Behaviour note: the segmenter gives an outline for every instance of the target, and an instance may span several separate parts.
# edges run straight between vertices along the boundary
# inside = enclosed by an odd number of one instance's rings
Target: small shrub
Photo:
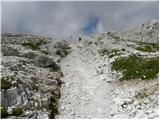
[[[33,86],[32,84],[32,90],[38,91],[39,90],[38,86],[34,84]]]
[[[156,77],[159,71],[159,58],[144,58],[140,56],[132,55],[128,56],[130,57],[122,57],[118,58],[113,62],[112,63],[112,70],[114,70],[122,72],[123,76],[121,79],[124,80],[137,79],[135,78],[144,79],[152,79]]]
[[[17,83],[20,84],[25,84],[19,79],[17,79]]]
[[[4,77],[2,77],[1,80],[1,89],[5,89],[5,90],[10,88],[12,85],[9,81],[8,83],[8,80]]]
[[[33,43],[23,43],[22,46],[28,47],[32,49],[33,50],[39,50],[40,48],[39,44]]]
[[[1,112],[1,118],[7,118],[9,114],[8,113],[6,108],[1,108],[0,110],[1,110],[0,114]]]
[[[52,96],[50,98],[49,108],[51,112],[50,115],[51,120],[52,119],[55,119],[55,117],[58,113],[59,115],[58,106],[57,108],[58,104],[58,103],[57,99]]]
[[[42,50],[41,51],[42,53],[48,55],[50,53],[48,51]]]
[[[14,108],[13,109],[13,115],[18,116],[19,116],[24,113],[23,112],[22,108],[18,107]]]

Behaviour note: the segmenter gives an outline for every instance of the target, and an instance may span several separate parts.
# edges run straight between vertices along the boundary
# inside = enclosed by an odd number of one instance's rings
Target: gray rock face
[[[118,36],[121,39],[134,41],[153,43],[158,43],[159,38],[158,34],[159,24],[158,20],[153,20],[151,21],[150,21],[135,27],[130,29],[126,29],[122,31],[117,32],[113,33],[116,35],[114,36]]]
[[[22,89],[15,87],[12,88],[8,89],[4,92],[3,92],[1,100],[2,100],[1,103],[2,101],[2,106],[6,108],[9,107],[18,106],[22,106],[27,104],[28,102],[27,98],[31,96],[27,96],[27,95],[24,90],[25,89],[20,88]]]
[[[14,65],[13,65],[9,68],[13,71],[24,71],[25,70],[25,66],[23,64],[19,63]]]
[[[60,93],[60,86],[57,80],[61,81],[62,73],[59,67],[54,60],[54,56],[48,55],[43,51],[43,46],[51,42],[52,38],[41,37],[29,35],[21,34],[15,34],[7,33],[2,35],[2,77],[10,83],[10,87],[4,80],[3,85],[4,86],[1,92],[1,107],[6,108],[9,113],[8,118],[49,118],[49,116],[53,118],[57,114],[59,95],[57,92]],[[20,107],[24,112],[22,116],[14,116],[11,109],[15,107]],[[54,96],[54,101],[50,101],[51,96]],[[50,114],[52,110],[52,116]]]
[[[18,92],[19,94],[19,92],[17,88],[15,87],[13,88],[9,88],[11,89],[6,90],[6,96],[8,100],[8,106],[11,107],[15,105],[16,106],[17,105],[21,105],[22,104],[21,101],[21,96],[19,96]]]

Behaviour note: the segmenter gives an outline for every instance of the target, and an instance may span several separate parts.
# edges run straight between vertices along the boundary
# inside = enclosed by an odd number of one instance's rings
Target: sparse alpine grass
[[[123,80],[138,79],[146,79],[146,80],[155,78],[159,72],[159,57],[153,58],[144,58],[141,56],[131,55],[127,57],[120,57],[116,59],[116,60],[111,63],[112,64],[111,69],[119,72],[122,72],[123,77],[119,79]]]
[[[9,89],[12,85],[8,80],[9,78],[2,77],[1,80],[1,89],[5,89],[5,90]]]
[[[22,108],[18,107],[14,108],[13,109],[13,115],[18,116],[19,116],[24,113],[23,112]]]
[[[7,109],[2,107],[0,110],[1,116],[1,118],[7,118],[9,114],[8,115]]]
[[[41,41],[31,42],[33,41],[29,42],[20,44],[25,47],[27,47],[33,50],[40,50],[40,46],[44,44],[47,44],[47,41],[39,40]]]
[[[120,50],[116,49],[109,50],[107,49],[103,49],[99,51],[99,54],[102,56],[108,55],[110,59],[111,58],[115,56],[121,55]],[[123,50],[122,49],[122,51],[123,51]]]
[[[159,44],[157,43],[158,44],[154,43],[140,43],[138,44],[142,46],[140,46],[135,49],[143,52],[155,52],[159,50]]]

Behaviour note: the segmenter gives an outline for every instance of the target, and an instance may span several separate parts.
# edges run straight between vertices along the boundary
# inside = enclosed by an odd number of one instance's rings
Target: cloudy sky
[[[99,1],[91,2],[84,2],[86,1],[76,2],[72,1],[68,2],[55,2],[57,1],[43,2],[35,2],[2,2],[2,32],[26,33],[33,34],[48,36],[52,36],[56,37],[61,38],[67,37],[73,35],[73,36],[86,35],[98,34],[102,33],[106,31],[114,31],[133,26],[144,22],[150,20],[154,19],[158,19],[158,2],[154,1],[154,2],[125,2],[117,2],[105,1],[97,2]]]

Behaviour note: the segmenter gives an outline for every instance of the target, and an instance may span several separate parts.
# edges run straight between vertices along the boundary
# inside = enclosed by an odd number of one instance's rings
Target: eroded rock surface
[[[57,57],[59,60],[63,57],[59,56],[54,56],[50,54],[44,52],[44,47],[56,40],[50,38],[33,36],[32,35],[18,34],[6,33],[2,35],[1,45],[2,49],[2,58],[1,75],[2,73],[1,80],[1,105],[2,109],[6,109],[8,113],[7,118],[54,118],[57,113],[58,115],[58,106],[60,95],[60,89],[61,85],[58,83],[61,81],[62,75],[61,69],[56,61]],[[6,114],[3,111],[2,114]],[[12,111],[15,109],[16,111]]]

